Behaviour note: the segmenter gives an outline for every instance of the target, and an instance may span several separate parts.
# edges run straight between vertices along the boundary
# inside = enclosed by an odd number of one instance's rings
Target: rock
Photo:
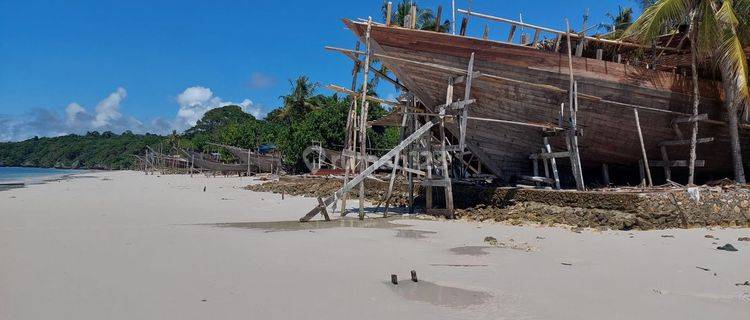
[[[493,246],[497,246],[498,244],[498,240],[496,238],[489,236],[488,236],[484,238],[484,242],[485,242]]]
[[[709,234],[708,234],[703,237],[706,238],[714,239],[714,236]]]
[[[741,237],[737,239],[739,240],[737,241],[750,241],[750,237]]]
[[[723,246],[717,247],[718,250],[729,251],[739,251],[732,245],[727,243]]]
[[[572,230],[570,231],[572,231],[576,233],[581,233],[583,230],[583,228],[579,227],[574,227],[570,229]]]
[[[674,236],[672,235],[661,235],[662,238],[674,238]]]

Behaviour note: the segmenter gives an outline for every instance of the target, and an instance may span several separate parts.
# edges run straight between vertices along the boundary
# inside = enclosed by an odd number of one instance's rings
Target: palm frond
[[[698,25],[692,27],[697,27],[696,47],[698,52],[697,53],[701,60],[704,60],[712,56],[721,43],[721,29],[716,9],[714,6],[714,1],[708,0],[703,0],[698,3],[695,14],[699,15],[699,21]]]
[[[673,27],[682,22],[689,16],[692,10],[692,1],[688,0],[661,0],[646,9],[643,13],[624,33],[624,37],[640,43],[650,43],[659,36],[665,33],[665,28]]]
[[[734,11],[731,0],[724,0],[720,9],[716,13],[716,18],[720,21],[724,23],[728,24],[734,27],[736,27],[739,23]]]
[[[738,97],[736,97],[739,103],[746,106],[750,103],[750,87],[748,61],[741,42],[734,32],[730,28],[724,32],[723,42],[719,50],[720,54],[719,58],[720,62],[728,66],[729,78],[733,79],[737,89]]]

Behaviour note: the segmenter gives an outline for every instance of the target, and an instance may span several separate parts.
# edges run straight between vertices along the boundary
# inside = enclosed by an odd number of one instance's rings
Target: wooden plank
[[[526,181],[533,182],[551,184],[555,184],[555,180],[554,179],[538,176],[525,176],[521,175],[520,178]]]
[[[688,167],[688,160],[671,160],[669,163],[670,167]],[[664,166],[664,162],[662,161],[651,161],[650,165],[656,167],[662,167]],[[696,160],[695,165],[697,167],[705,167],[706,165],[706,160]]]
[[[696,116],[682,117],[673,119],[671,123],[674,124],[686,123],[690,123],[698,121],[703,121],[708,120],[708,114],[700,114]]]
[[[361,106],[359,130],[360,146],[360,172],[364,172],[367,166],[366,137],[368,110],[369,105],[367,98],[370,63],[372,52],[371,38],[372,18],[370,17],[368,21],[365,39],[366,49],[365,60],[363,70],[363,76],[360,106]],[[364,183],[359,184],[359,219],[363,220],[365,215],[364,208],[365,194]]]
[[[328,198],[324,201],[324,205],[327,206],[334,202],[336,198],[340,198],[343,194],[348,192],[356,186],[360,184],[364,179],[387,162],[402,150],[424,134],[435,125],[432,121],[429,121],[422,126],[409,136],[403,140],[398,145],[369,166],[341,188],[335,192],[333,196]],[[316,207],[300,219],[301,222],[305,222],[310,220],[320,212],[320,208]]]
[[[691,144],[691,140],[690,140],[684,139],[686,140],[673,140],[663,141],[659,143],[659,146],[674,146],[689,145]],[[698,144],[709,143],[714,141],[716,139],[712,137],[708,137],[706,138],[700,138],[696,140],[697,145]]]
[[[447,187],[449,184],[444,178],[440,177],[441,178],[426,179],[421,182],[420,185],[424,187]]]
[[[529,156],[529,159],[544,159],[563,158],[570,157],[570,152],[566,151],[562,151],[564,152],[541,153],[533,154]]]

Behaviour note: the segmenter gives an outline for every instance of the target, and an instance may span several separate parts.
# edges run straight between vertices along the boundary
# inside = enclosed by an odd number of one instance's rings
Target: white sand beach
[[[245,225],[217,226],[213,223],[295,221],[315,204],[316,199],[246,191],[242,187],[253,182],[252,178],[148,175],[138,172],[97,172],[75,178],[0,192],[0,319],[512,319],[747,319],[750,315],[750,286],[735,285],[750,280],[750,242],[737,241],[739,237],[750,237],[750,229],[705,229],[638,231],[572,231],[565,227],[513,226],[504,224],[407,219],[393,222],[377,221],[369,228],[335,227],[339,222],[309,224],[309,229],[279,231],[249,228]],[[727,242],[738,248],[737,252],[715,250]],[[492,247],[483,241],[486,236],[496,237],[500,246]],[[296,224],[267,224],[268,228],[295,228]],[[417,271],[419,283],[409,281],[409,270]],[[390,274],[398,274],[400,284],[390,283]]]

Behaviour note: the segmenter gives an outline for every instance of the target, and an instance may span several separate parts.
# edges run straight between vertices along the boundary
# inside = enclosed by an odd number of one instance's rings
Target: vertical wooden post
[[[597,49],[596,52],[596,59],[598,60],[602,60],[603,58],[603,49]]]
[[[639,171],[640,181],[640,185],[645,187],[647,184],[643,160],[639,160]]]
[[[463,106],[460,120],[459,137],[459,151],[456,156],[463,160],[463,157],[466,146],[466,136],[468,113],[468,105]],[[468,101],[471,96],[471,89],[473,77],[474,69],[474,61],[475,55],[472,51],[470,58],[467,70],[467,74],[465,82],[464,101]],[[446,104],[452,103],[452,91],[453,83],[451,78],[450,82],[451,90],[451,96],[450,98],[451,102],[446,102]],[[464,174],[464,168],[463,161],[460,161],[461,173],[463,177]]]
[[[461,36],[465,36],[466,35],[466,31],[468,22],[468,20],[465,16],[462,20],[461,25],[460,34]]]
[[[609,186],[610,184],[610,178],[608,166],[606,163],[603,163],[602,166],[602,172],[603,182],[605,186]]]
[[[540,34],[540,29],[535,29],[534,36],[532,44],[533,48],[534,46],[535,48],[538,43]]]
[[[355,162],[356,128],[357,99],[352,97],[348,112],[344,147],[342,151],[342,163],[345,167],[344,184],[345,186],[349,180],[349,174],[352,170]],[[358,73],[359,75],[360,65],[359,61],[355,61],[352,72],[352,77],[351,90],[356,92]],[[346,204],[348,193],[344,193],[341,198],[341,210],[340,214],[342,217],[346,215]],[[360,44],[358,40],[355,45],[355,52],[359,52]],[[355,57],[358,58],[359,54],[355,54]],[[335,202],[334,204],[334,212],[335,210]]]
[[[550,158],[549,161],[551,165],[554,179],[555,183],[555,189],[559,190],[561,188],[558,169],[556,163],[556,159],[554,158]],[[547,153],[552,153],[552,151],[551,146],[549,142],[549,138],[545,136],[543,139],[544,147]]]
[[[567,50],[568,52],[569,79],[570,84],[569,91],[570,127],[567,131],[567,137],[566,141],[570,155],[571,166],[573,171],[577,190],[581,191],[585,190],[585,187],[583,179],[580,156],[578,152],[577,135],[577,110],[578,106],[577,97],[577,85],[574,80],[570,31],[569,21],[566,19]]]
[[[370,35],[372,23],[372,18],[369,17],[366,33],[366,45],[365,62],[363,68],[363,80],[361,96],[361,106],[362,106],[359,132],[360,136],[360,172],[364,172],[368,166],[367,162],[366,141],[367,117],[368,109],[369,105],[366,99],[368,90],[369,69],[371,52],[371,42]],[[365,215],[364,211],[365,181],[364,179],[360,184],[359,193],[359,219],[363,220]]]
[[[388,1],[386,7],[386,26],[389,27],[390,27],[391,23],[392,9],[392,2],[390,1]]]
[[[417,6],[412,4],[410,13],[411,17],[411,22],[410,27],[411,29],[415,29],[416,27],[418,18],[417,13]]]
[[[450,175],[448,168],[446,146],[445,123],[445,116],[446,111],[444,107],[443,109],[439,111],[440,117],[440,124],[441,156],[443,176],[445,183],[445,188],[444,186],[446,208],[448,212],[448,218],[453,219],[454,217],[454,212],[452,190]],[[446,106],[453,102],[453,91],[454,87],[453,78],[449,78],[446,96]],[[467,74],[466,97],[470,94],[471,79],[471,75],[473,72],[473,63],[474,53],[472,53],[470,60],[469,74]],[[461,150],[460,155],[463,156],[463,150]],[[465,121],[466,117],[465,116],[461,119]],[[466,108],[464,108],[464,112],[466,112]]]
[[[645,170],[648,181],[648,186],[653,186],[653,184],[646,152],[641,128],[639,118],[638,110],[634,108],[633,110],[634,112],[635,120],[641,149],[643,165]]]
[[[438,5],[437,12],[435,20],[435,30],[433,31],[440,32],[441,20],[442,10],[442,6],[440,5]]]
[[[662,157],[662,160],[664,164],[663,169],[664,167],[664,172],[665,178],[666,180],[671,181],[672,177],[671,176],[671,168],[667,151],[667,147],[665,146],[661,146],[660,149]]]
[[[513,43],[514,38],[517,27],[514,23],[513,25],[511,25],[507,41],[509,43]]]
[[[533,176],[536,177],[534,178],[539,177],[539,161],[536,157],[535,159],[531,159],[533,168]],[[537,188],[540,187],[540,183],[539,182],[535,182],[535,185]]]

